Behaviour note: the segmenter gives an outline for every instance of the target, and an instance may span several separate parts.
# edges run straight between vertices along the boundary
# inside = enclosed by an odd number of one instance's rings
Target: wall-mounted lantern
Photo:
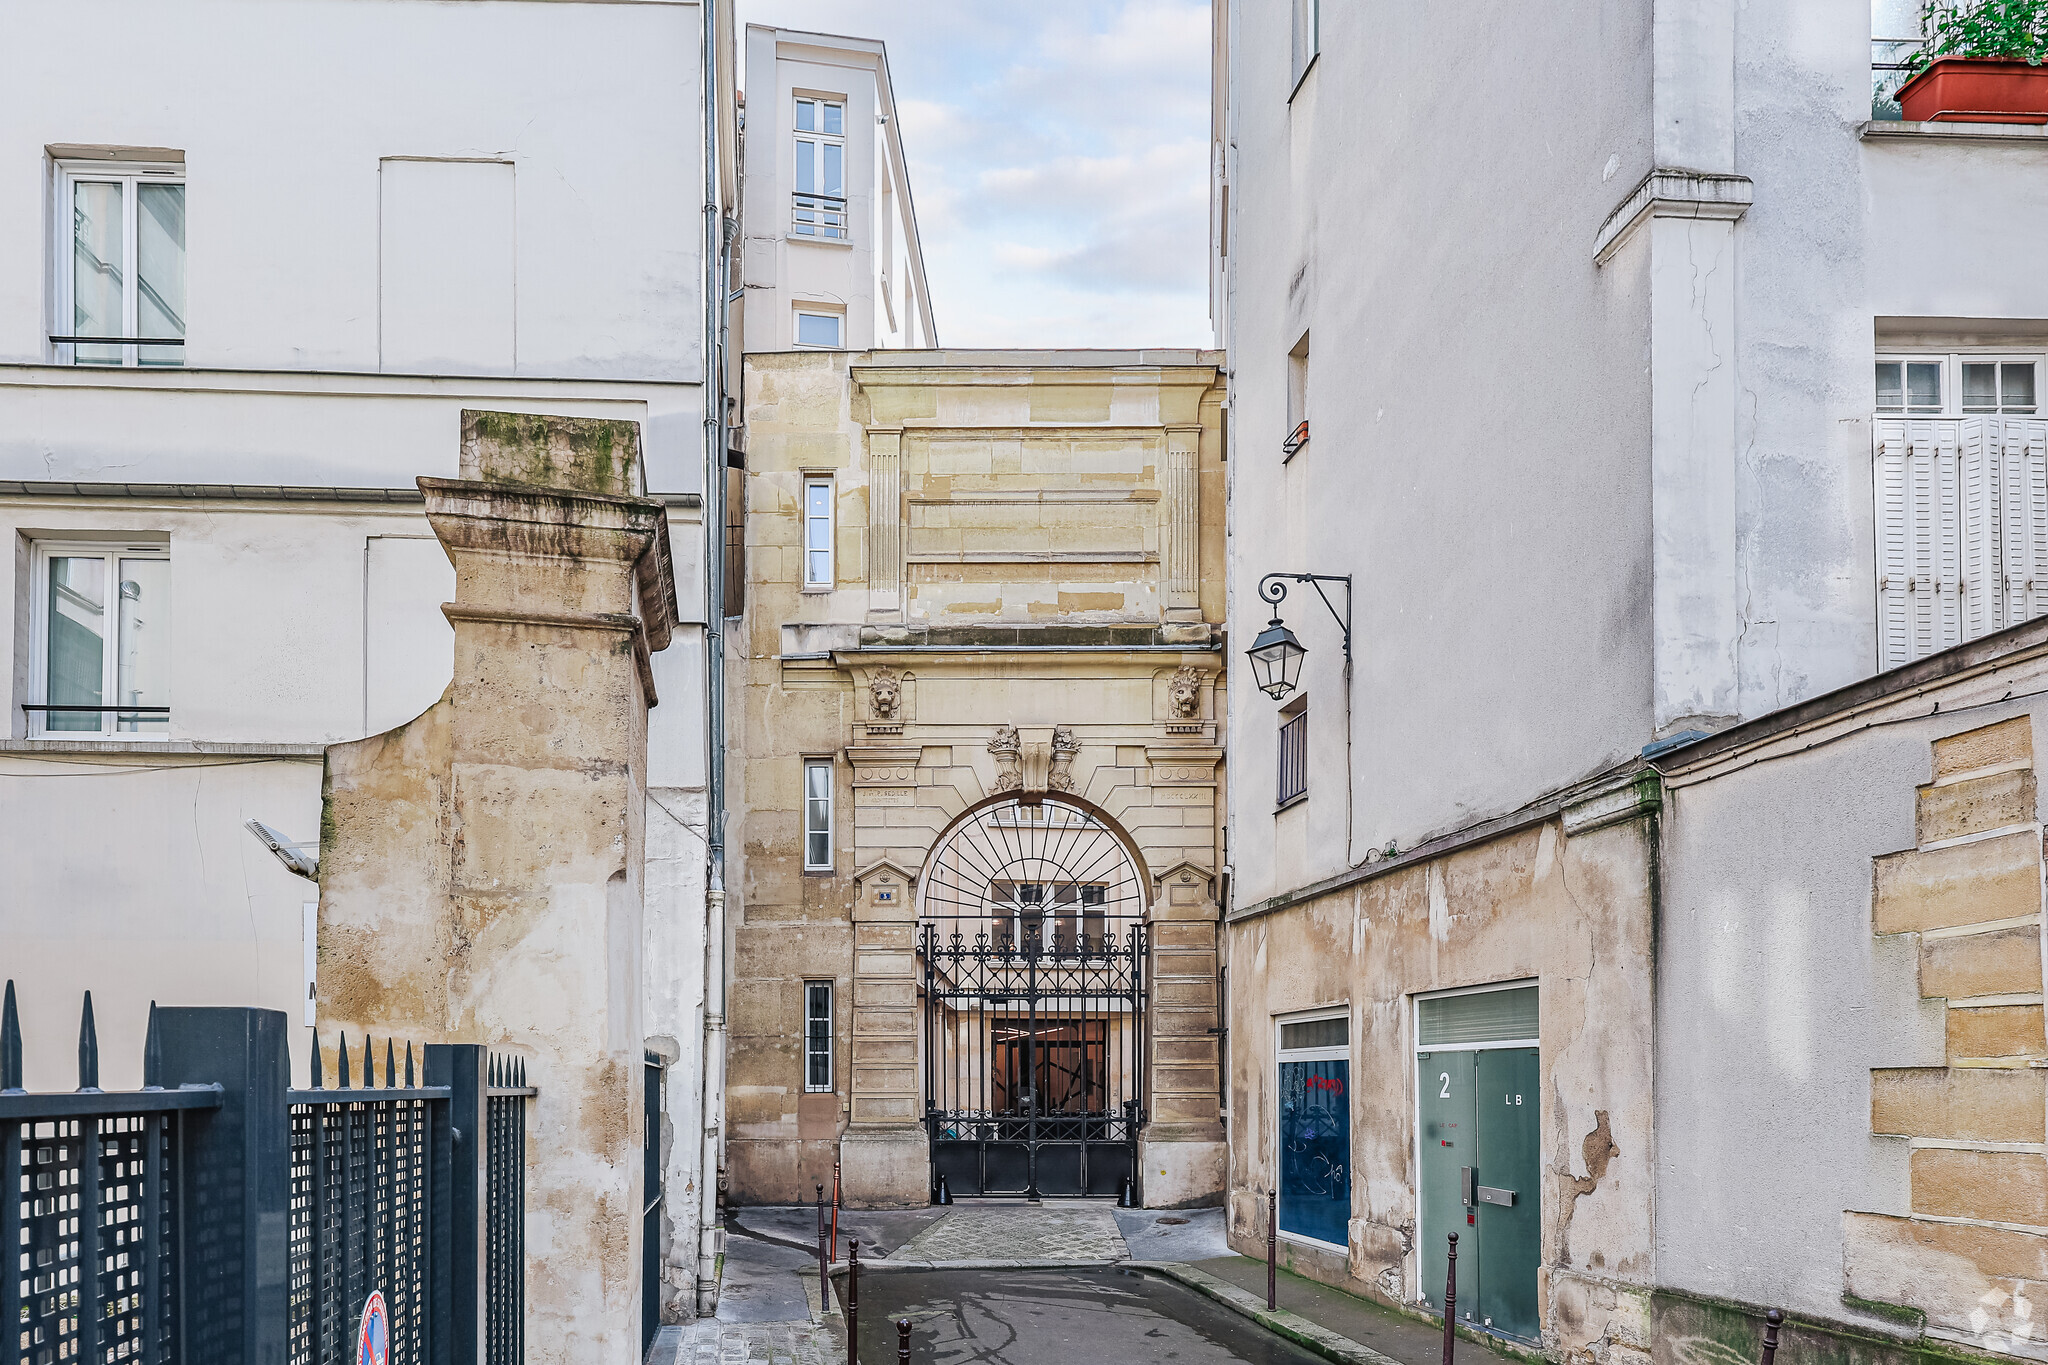
[[[1283,698],[1297,686],[1301,663],[1307,651],[1279,616],[1278,606],[1287,594],[1287,582],[1310,583],[1340,626],[1347,666],[1350,660],[1350,614],[1351,578],[1347,575],[1328,575],[1269,573],[1260,581],[1258,596],[1274,605],[1274,614],[1266,629],[1255,639],[1248,651],[1256,685],[1275,700]],[[1320,586],[1325,582],[1343,584],[1346,596],[1346,608],[1340,615]]]

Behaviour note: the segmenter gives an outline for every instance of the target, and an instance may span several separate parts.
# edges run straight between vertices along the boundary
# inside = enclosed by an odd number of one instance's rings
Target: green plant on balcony
[[[1976,0],[1976,4],[1955,0],[1929,0],[1921,9],[1922,46],[1906,62],[1913,74],[1926,69],[1934,58],[1946,56],[2018,61],[2037,66],[2048,60],[2048,0]]]

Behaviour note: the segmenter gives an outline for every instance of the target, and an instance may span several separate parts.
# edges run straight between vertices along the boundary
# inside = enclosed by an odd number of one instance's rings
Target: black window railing
[[[1306,769],[1308,712],[1304,710],[1283,723],[1279,732],[1277,804],[1284,806],[1304,796],[1307,790],[1307,773]]]

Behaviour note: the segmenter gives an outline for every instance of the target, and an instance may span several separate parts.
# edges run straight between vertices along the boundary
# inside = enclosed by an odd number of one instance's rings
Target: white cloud
[[[1030,6],[939,0],[739,0],[741,20],[882,39],[887,45],[941,340],[952,346],[1181,346],[1210,344],[1206,289],[1209,8],[1207,0],[1043,0]]]

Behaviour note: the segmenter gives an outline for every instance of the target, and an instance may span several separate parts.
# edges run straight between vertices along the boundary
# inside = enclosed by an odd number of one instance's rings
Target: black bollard
[[[1124,1176],[1121,1183],[1118,1206],[1127,1209],[1136,1208],[1136,1203],[1134,1188],[1134,1179],[1130,1176]]]
[[[1269,1190],[1267,1253],[1267,1309],[1273,1310],[1277,1309],[1276,1284],[1277,1242],[1277,1190]]]
[[[1762,1347],[1762,1365],[1773,1365],[1779,1342],[1779,1331],[1785,1317],[1780,1310],[1772,1309],[1766,1314],[1766,1325]]]
[[[818,1271],[820,1277],[821,1313],[828,1312],[830,1291],[829,1276],[829,1245],[827,1241],[827,1229],[823,1199],[823,1183],[816,1183],[816,1207],[817,1225],[816,1240]]]
[[[1444,1298],[1444,1331],[1442,1353],[1442,1365],[1453,1365],[1455,1332],[1454,1317],[1456,1286],[1456,1265],[1458,1234],[1453,1232],[1448,1235],[1449,1241],[1446,1280]]]
[[[950,1192],[947,1177],[943,1174],[938,1176],[937,1193],[934,1203],[939,1206],[950,1206],[954,1203]]]
[[[898,1365],[910,1365],[912,1358],[910,1344],[912,1325],[910,1320],[906,1317],[897,1319],[896,1325],[898,1336],[898,1348],[897,1357]]]
[[[846,1303],[847,1365],[858,1365],[858,1348],[857,1301],[859,1268],[857,1239],[848,1238],[849,1262]]]

